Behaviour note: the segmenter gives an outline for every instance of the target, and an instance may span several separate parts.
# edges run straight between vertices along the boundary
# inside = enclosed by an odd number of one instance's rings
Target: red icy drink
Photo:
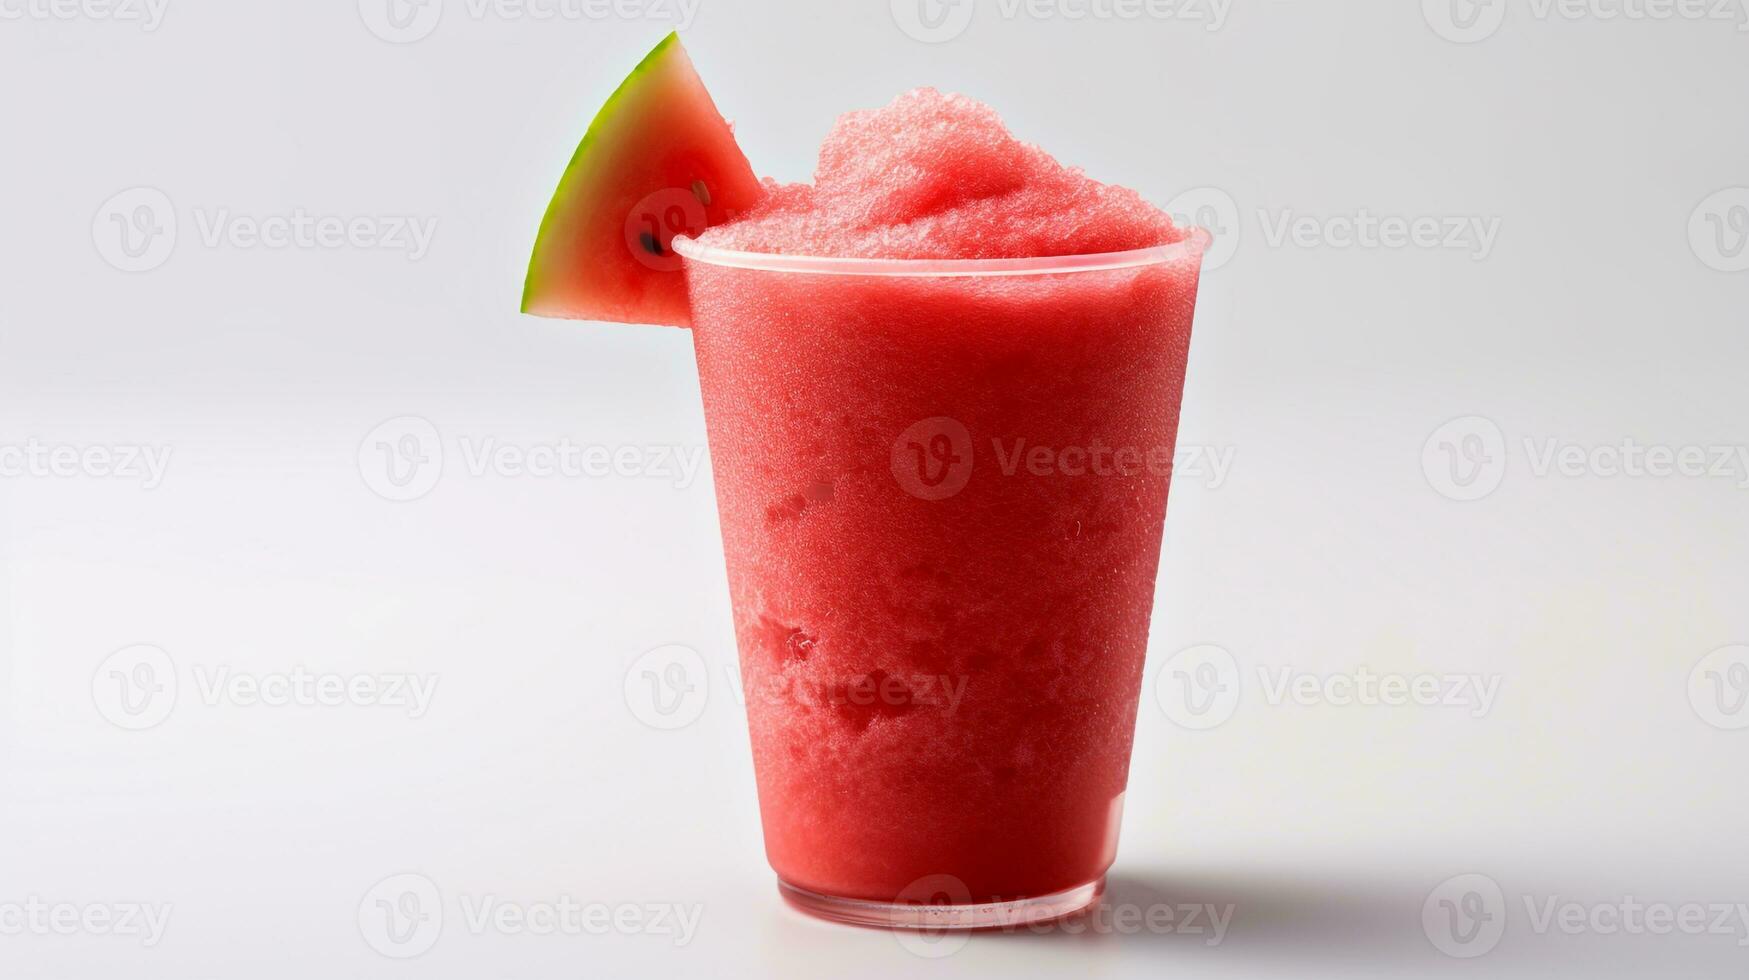
[[[768,857],[791,901],[827,917],[887,924],[991,925],[1063,914],[1092,901],[1114,856],[1133,737],[1204,234],[1179,227],[1133,192],[1097,183],[1011,136],[988,108],[921,89],[881,110],[846,115],[824,143],[814,185],[768,186],[761,202],[736,219],[679,242],[705,405]],[[957,908],[921,915],[912,903],[945,899]]]

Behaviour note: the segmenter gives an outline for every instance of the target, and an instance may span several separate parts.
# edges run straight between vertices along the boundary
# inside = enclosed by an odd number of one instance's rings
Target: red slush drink
[[[880,111],[847,115],[825,144],[815,185],[776,186],[756,211],[677,246],[684,258],[768,856],[789,899],[820,915],[879,924],[917,924],[907,903],[945,897],[967,914],[928,921],[948,925],[998,925],[1004,913],[1037,920],[1091,903],[1115,854],[1142,673],[1204,234],[1179,227],[1131,192],[1098,184],[1010,137],[984,106],[922,90]]]

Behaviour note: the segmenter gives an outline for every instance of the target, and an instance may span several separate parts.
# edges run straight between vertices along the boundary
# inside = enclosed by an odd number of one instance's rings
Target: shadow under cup
[[[684,258],[768,858],[786,898],[815,915],[873,925],[976,928],[1037,921],[1073,912],[1096,899],[1115,850],[1127,776],[1205,231],[1176,244],[1106,255],[994,260],[853,260],[720,251],[680,238],[674,247]]]

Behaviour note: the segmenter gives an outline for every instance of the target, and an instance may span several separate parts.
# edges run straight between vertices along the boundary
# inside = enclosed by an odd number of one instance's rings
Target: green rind
[[[530,258],[520,305],[521,312],[528,313],[532,294],[543,284],[536,281],[536,266],[563,204],[569,197],[567,191],[583,169],[589,148],[599,133],[611,127],[617,104],[628,90],[635,88],[640,81],[665,55],[678,47],[679,37],[676,30],[663,38],[632,70],[609,97],[595,116],[575,151],[545,211]]]

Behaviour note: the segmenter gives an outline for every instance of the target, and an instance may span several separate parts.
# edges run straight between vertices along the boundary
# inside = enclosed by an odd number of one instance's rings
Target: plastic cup
[[[1195,229],[1179,244],[1105,255],[993,260],[858,260],[721,251],[677,238],[687,280],[768,859],[789,902],[818,916],[861,924],[921,928],[986,928],[1062,917],[1097,900],[1115,851],[1127,779],[1200,265],[1209,235]]]

